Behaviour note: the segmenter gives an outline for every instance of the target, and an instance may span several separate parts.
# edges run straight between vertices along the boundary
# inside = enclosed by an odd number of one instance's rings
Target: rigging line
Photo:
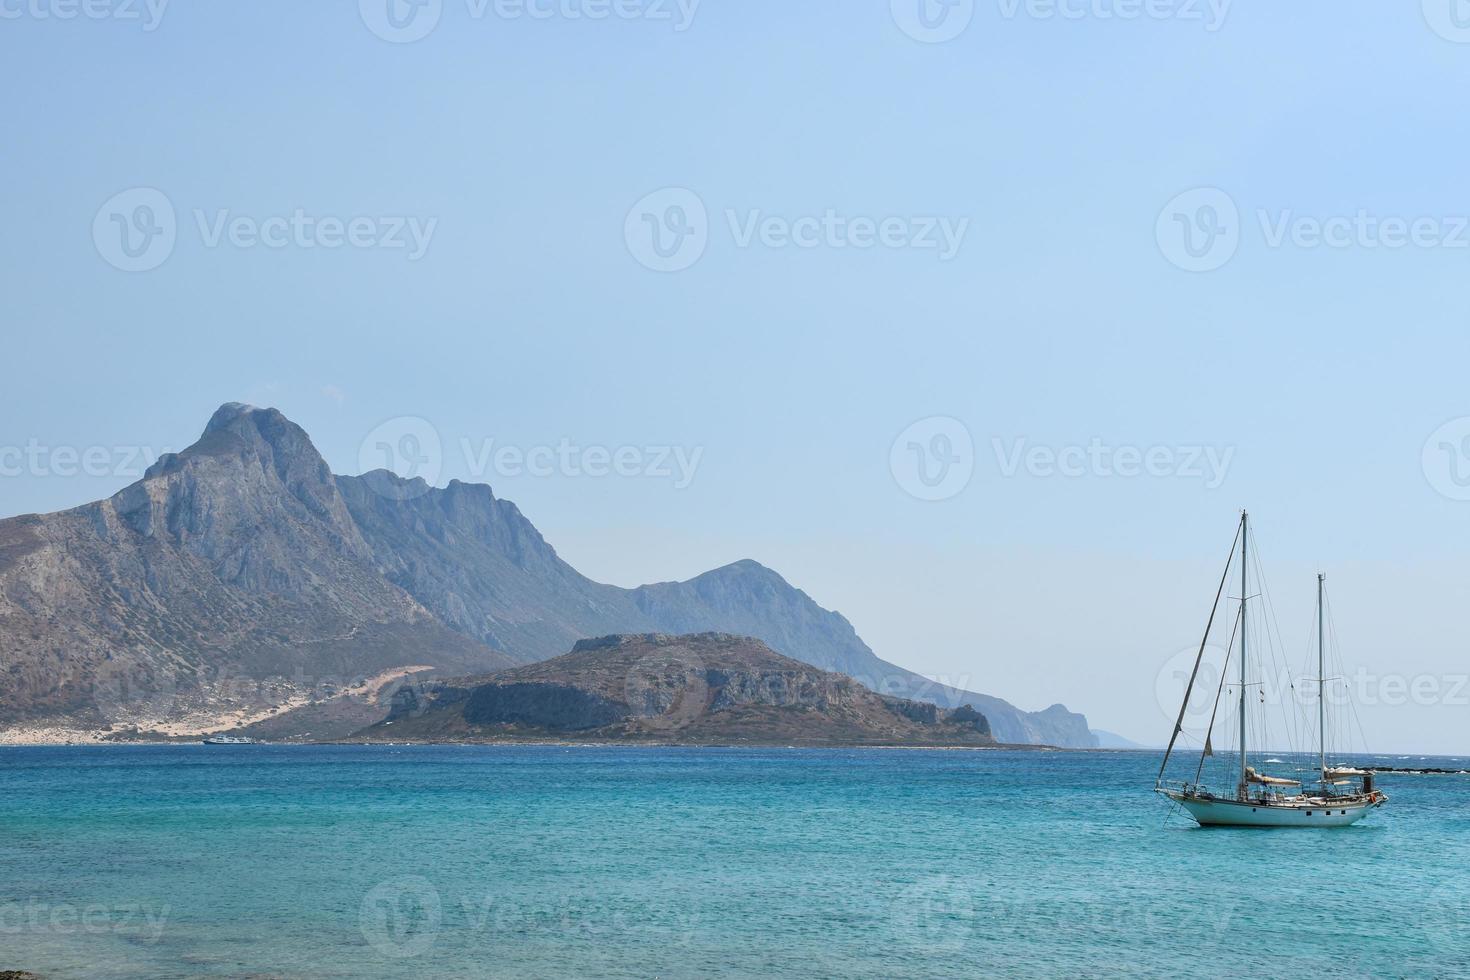
[[[1273,604],[1271,611],[1275,631],[1274,640],[1279,645],[1282,668],[1286,675],[1290,694],[1290,705],[1282,705],[1282,711],[1288,722],[1291,731],[1288,736],[1294,749],[1300,750],[1305,746],[1306,738],[1304,733],[1308,723],[1307,712],[1301,696],[1301,688],[1302,674],[1293,674],[1289,655]]]
[[[1264,563],[1258,533],[1254,557],[1259,583],[1259,590],[1265,600],[1262,616],[1262,631],[1266,638],[1266,646],[1271,655],[1272,665],[1282,670],[1292,695],[1290,708],[1286,704],[1280,705],[1284,726],[1283,734],[1290,744],[1284,748],[1295,753],[1302,744],[1302,731],[1306,724],[1305,710],[1296,697],[1296,680],[1292,674],[1272,596],[1264,570]],[[1270,739],[1265,718],[1266,712],[1262,711],[1262,735]]]
[[[1180,710],[1156,780],[1161,781],[1172,751],[1180,733],[1194,683],[1196,679],[1225,584],[1234,560],[1235,546],[1245,525],[1245,518],[1242,514],[1242,519],[1238,526],[1217,591],[1215,598]]]
[[[1334,674],[1342,674],[1346,684],[1345,675],[1336,640],[1335,629],[1331,616],[1331,604],[1324,585],[1323,597],[1325,628],[1327,646],[1323,656],[1324,663],[1330,664]],[[1346,712],[1333,711],[1330,722],[1334,744],[1342,744],[1352,754],[1351,731]],[[1323,681],[1323,696],[1326,697],[1326,682]],[[1351,697],[1348,705],[1352,707]]]
[[[1323,620],[1323,648],[1321,658],[1323,678],[1320,683],[1319,696],[1325,701],[1328,695],[1328,686],[1327,679],[1329,666],[1333,675],[1340,674],[1339,665],[1330,610],[1330,603],[1324,583],[1322,588]],[[1328,716],[1325,727],[1330,735],[1331,740],[1323,750],[1323,757],[1339,753],[1333,753],[1330,747],[1343,746],[1351,754],[1351,740],[1344,711],[1327,712]]]
[[[1259,707],[1250,715],[1252,743],[1260,748],[1271,748],[1265,706],[1265,692],[1268,675],[1268,660],[1274,667],[1275,655],[1269,628],[1268,606],[1270,599],[1268,585],[1265,577],[1260,547],[1260,533],[1258,528],[1256,548],[1252,555],[1257,584],[1257,591],[1261,600],[1254,611],[1254,616],[1249,625],[1260,627],[1253,631],[1258,641],[1255,645],[1260,674],[1260,684]]]
[[[1313,654],[1316,648],[1316,612],[1314,607],[1309,618],[1308,631],[1308,636],[1302,647],[1303,653],[1299,667],[1299,675],[1304,681],[1312,676],[1312,666]],[[1306,705],[1302,704],[1302,712],[1306,713]]]
[[[1344,678],[1345,699],[1348,705],[1352,720],[1352,725],[1356,727],[1359,743],[1365,756],[1370,752],[1366,731],[1357,707],[1357,699],[1352,697],[1351,682],[1347,680],[1347,670],[1345,661],[1341,653],[1334,621],[1330,621],[1334,662]],[[1349,738],[1351,733],[1346,716],[1342,722]],[[1332,608],[1329,599],[1328,610]]]
[[[1221,670],[1221,677],[1208,728],[1204,745],[1207,749],[1212,747],[1212,734],[1220,699],[1225,685],[1230,659],[1230,652],[1233,646],[1240,622],[1240,612],[1238,611],[1229,641],[1226,647],[1226,658]],[[1202,750],[1195,780],[1196,784],[1200,782],[1206,754]]]
[[[1337,663],[1333,653],[1332,629],[1325,583],[1320,586],[1322,593],[1322,608],[1320,614],[1323,621],[1320,637],[1314,647],[1321,647],[1319,654],[1317,695],[1321,704],[1319,709],[1326,721],[1320,725],[1321,733],[1319,737],[1323,743],[1320,750],[1319,764],[1332,765],[1328,760],[1333,754],[1333,747],[1339,745],[1344,732],[1343,728],[1344,720],[1339,712],[1327,710],[1326,703],[1329,693],[1329,671],[1336,673]]]
[[[1259,628],[1254,631],[1258,640],[1256,647],[1261,679],[1259,684],[1258,709],[1250,714],[1251,743],[1260,748],[1271,748],[1265,700],[1268,660],[1274,667],[1276,658],[1269,627],[1267,608],[1269,593],[1260,556],[1258,531],[1257,538],[1257,548],[1253,556],[1257,580],[1257,591],[1262,600],[1247,625],[1255,626],[1259,622]]]
[[[1317,697],[1322,700],[1327,697],[1327,686],[1324,678],[1328,675],[1327,667],[1330,661],[1330,645],[1321,653],[1319,661],[1313,662],[1311,655],[1318,650],[1317,610],[1313,609],[1309,630],[1308,640],[1304,648],[1308,651],[1308,656],[1303,666],[1304,676],[1317,676]],[[1326,727],[1331,738],[1325,738],[1327,746],[1335,745],[1337,733],[1333,727],[1338,719],[1329,717]],[[1327,620],[1325,633],[1330,631],[1330,620]],[[1323,748],[1323,757],[1330,750]],[[1325,607],[1322,616],[1326,617]]]

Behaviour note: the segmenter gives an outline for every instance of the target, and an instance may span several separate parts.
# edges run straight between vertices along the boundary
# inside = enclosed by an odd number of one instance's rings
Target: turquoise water
[[[0,969],[29,969],[50,977],[925,977],[1331,973],[1400,976],[1470,976],[1470,776],[1383,776],[1392,803],[1353,829],[1292,831],[1196,830],[1150,793],[1156,756],[1130,753],[438,747],[233,747],[0,748]]]

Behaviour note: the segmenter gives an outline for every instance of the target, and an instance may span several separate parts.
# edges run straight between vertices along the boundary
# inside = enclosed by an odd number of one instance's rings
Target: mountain
[[[162,456],[140,480],[107,499],[51,515],[29,515],[0,521],[0,665],[7,683],[0,685],[0,721],[64,715],[79,724],[154,723],[203,706],[231,681],[245,692],[244,703],[274,697],[249,681],[278,676],[312,686],[418,662],[449,669],[478,669],[514,661],[444,624],[407,592],[382,576],[327,467],[303,430],[275,411],[227,404],[212,417],[198,442],[181,453]]]
[[[1148,747],[1132,741],[1120,735],[1100,729],[1092,729],[1092,733],[1096,740],[1098,748],[1121,750],[1144,750]]]
[[[995,745],[985,718],[968,707],[949,712],[934,705],[878,695],[846,675],[824,671],[776,653],[758,639],[717,633],[692,635],[616,635],[578,642],[570,653],[537,664],[502,671],[485,678],[445,682],[421,697],[405,688],[389,718],[357,736],[365,740],[504,741],[573,738],[586,741],[635,741],[690,744],[816,745]]]
[[[663,631],[686,632],[703,628],[757,636],[777,650],[789,652],[814,666],[847,674],[882,694],[934,703],[947,709],[969,704],[989,718],[996,737],[1002,742],[1087,747],[1094,745],[1084,717],[1056,704],[1040,712],[1025,712],[999,698],[948,687],[879,658],[841,614],[823,609],[802,590],[792,587],[778,573],[748,559],[708,572],[686,582],[643,586],[633,591],[640,606]]]
[[[333,475],[302,429],[274,410],[229,403],[217,411],[194,446],[159,460],[141,480],[107,499],[67,511],[0,520],[0,727],[52,725],[68,729],[112,725],[183,734],[262,722],[306,705],[330,701],[351,686],[409,672],[480,673],[557,656],[585,637],[615,634],[722,632],[757,637],[787,657],[856,678],[882,694],[956,707],[968,703],[987,717],[999,741],[1094,746],[1084,718],[1059,706],[1028,714],[997,698],[944,687],[878,658],[844,619],[755,561],[740,561],[689,580],[626,589],[593,582],[565,563],[513,503],[496,498],[488,486],[454,482],[440,489],[381,470],[358,477]]]
[[[445,622],[491,646],[530,661],[556,656],[581,638],[611,633],[687,633],[714,631],[758,637],[775,649],[822,669],[848,674],[882,693],[953,708],[968,704],[987,715],[1000,741],[1079,747],[1094,746],[1085,718],[1057,704],[1041,712],[1025,712],[999,698],[948,687],[880,659],[842,615],[825,609],[770,569],[752,560],[738,561],[683,582],[660,583],[625,589],[593,582],[565,563],[512,503],[495,498],[489,487],[453,481],[442,490],[382,470],[359,477],[336,477],[350,511],[389,579],[414,595]]]

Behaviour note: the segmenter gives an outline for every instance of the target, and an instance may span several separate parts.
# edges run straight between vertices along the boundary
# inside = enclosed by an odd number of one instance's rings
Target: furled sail
[[[1255,784],[1289,786],[1300,785],[1300,780],[1276,777],[1258,773],[1254,768],[1248,767],[1246,771],[1248,781]]]

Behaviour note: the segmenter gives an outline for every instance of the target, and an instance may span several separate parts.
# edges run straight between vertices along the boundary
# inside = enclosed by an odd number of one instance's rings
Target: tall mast
[[[1239,795],[1243,800],[1248,794],[1246,742],[1246,682],[1247,624],[1246,605],[1248,597],[1248,514],[1243,510],[1241,532],[1241,577],[1242,584],[1240,634],[1240,680],[1239,729],[1240,761]]]
[[[1325,749],[1325,663],[1324,640],[1324,613],[1323,594],[1325,574],[1319,572],[1317,593],[1319,648],[1319,765],[1324,782],[1326,780]]]

